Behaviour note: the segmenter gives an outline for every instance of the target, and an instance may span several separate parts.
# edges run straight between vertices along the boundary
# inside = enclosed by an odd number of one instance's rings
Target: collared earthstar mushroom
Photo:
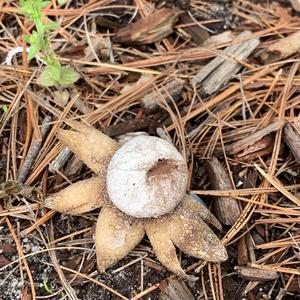
[[[148,136],[139,136],[132,139],[121,146],[115,141],[94,128],[78,122],[68,121],[73,130],[60,130],[57,137],[79,157],[97,176],[74,183],[62,190],[47,197],[44,202],[45,206],[59,212],[74,215],[90,211],[97,208],[102,207],[98,218],[95,237],[98,271],[103,272],[128,254],[142,239],[146,233],[153,247],[159,261],[171,271],[179,276],[187,278],[186,274],[181,267],[176,254],[176,246],[186,254],[191,256],[213,262],[222,262],[227,260],[227,252],[219,239],[206,223],[207,222],[220,229],[220,223],[209,210],[186,193],[188,174],[187,166],[183,157],[172,144],[160,138]]]

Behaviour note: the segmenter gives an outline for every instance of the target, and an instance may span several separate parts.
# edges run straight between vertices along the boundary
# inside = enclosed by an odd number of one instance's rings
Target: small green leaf
[[[2,108],[3,112],[6,112],[4,113],[8,112],[8,106],[6,105],[2,105]]]
[[[42,72],[38,78],[37,80],[39,84],[40,84],[46,87],[54,86],[56,83],[57,82],[53,79],[51,71],[47,66]]]
[[[38,32],[42,35],[45,31],[44,25],[42,21],[45,15],[46,14],[42,13],[42,9],[46,7],[49,3],[49,1],[37,0],[20,0],[21,6],[18,10],[18,13],[26,15],[30,20],[34,22]]]
[[[30,44],[30,50],[28,56],[28,60],[31,60],[42,48],[42,44],[43,42],[39,34],[35,31],[32,34],[32,36],[28,36],[24,39]]]
[[[79,74],[72,69],[72,68],[67,67],[47,66],[42,72],[39,77],[38,81],[41,85],[46,86],[62,85],[63,86],[71,84],[75,82],[79,79]]]
[[[35,0],[20,0],[20,3],[21,5],[18,10],[18,13],[28,15],[26,16],[32,15],[36,15],[36,13],[41,11],[41,9],[45,8],[50,2],[51,1]]]
[[[32,46],[28,49],[30,49],[28,55],[28,61],[29,61],[34,58],[36,54],[40,51],[40,48],[39,48],[35,46]]]
[[[52,77],[55,81],[60,81],[61,77],[61,68],[60,66],[56,66],[48,65],[46,68],[50,73]]]
[[[24,0],[20,0],[20,2],[21,6],[18,8],[17,12],[21,14],[27,15],[33,12],[32,8],[32,4],[28,1]]]
[[[80,78],[79,74],[72,69],[73,68],[67,67],[61,67],[61,77],[59,83],[61,85],[67,85],[71,84],[75,82]]]
[[[43,280],[42,288],[43,286],[45,290],[48,294],[52,294],[54,292],[50,289],[52,288],[49,288],[49,287],[46,280]]]
[[[29,42],[32,44],[41,44],[41,38],[39,34],[37,33],[39,32],[33,31],[32,35],[30,36],[29,37]]]
[[[53,30],[59,28],[59,23],[57,22],[50,22],[52,23],[48,23],[44,24],[44,29],[47,30]]]
[[[57,59],[54,51],[51,47],[49,32],[50,31],[59,27],[59,23],[53,22],[45,23],[45,15],[42,11],[51,1],[37,0],[20,0],[21,5],[18,12],[27,16],[29,20],[33,21],[35,25],[36,31],[33,32],[31,36],[24,36],[25,41],[31,46],[28,55],[28,59],[31,60],[40,51],[42,58],[47,65],[38,78],[38,82],[44,86],[63,85],[67,85],[73,83],[79,79],[79,74],[72,69],[67,67],[62,67],[60,63]],[[60,4],[66,3],[66,0],[58,0]]]
[[[35,20],[35,24],[36,28],[40,35],[44,35],[46,28],[45,30],[45,26],[41,20]]]
[[[26,34],[27,35],[23,35],[24,40],[28,43],[30,43],[30,36]]]

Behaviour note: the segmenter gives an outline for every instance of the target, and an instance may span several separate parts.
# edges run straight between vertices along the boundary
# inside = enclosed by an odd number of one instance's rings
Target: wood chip
[[[266,243],[266,242],[262,237],[256,230],[252,230],[252,238],[255,246],[257,245],[261,245]]]
[[[245,137],[245,138],[241,139],[227,147],[226,150],[227,153],[232,155],[244,150],[245,149],[253,145],[264,137],[272,132],[274,132],[281,128],[284,124],[284,122],[280,120],[275,120],[275,121],[266,127],[256,131],[252,134]]]
[[[299,292],[300,288],[300,276],[295,276],[291,282],[291,283],[288,288],[287,290],[290,292]]]
[[[23,288],[21,294],[21,299],[19,300],[31,300],[32,298],[32,297],[28,290],[28,287],[24,287],[26,288]]]
[[[16,254],[17,252],[16,248],[6,243],[2,243],[1,245],[0,243],[0,253],[2,253],[2,252],[6,254],[13,255],[11,254]]]
[[[265,63],[270,63],[275,62],[288,57],[296,53],[300,50],[300,31],[298,31],[294,33],[284,38],[283,38],[267,47],[267,49],[259,55],[260,59]]]
[[[288,146],[292,152],[297,162],[300,164],[300,122],[296,122],[292,124],[294,125],[288,123],[284,128],[283,133],[283,138],[285,142]]]
[[[270,270],[259,269],[255,268],[247,267],[236,266],[235,268],[240,276],[246,279],[254,281],[266,281],[273,280],[277,279],[279,275],[278,274],[276,271]]]
[[[80,173],[80,172],[84,166],[84,163],[78,158],[74,155],[72,155],[67,164],[64,171],[64,175],[69,178],[70,177],[72,177]]]
[[[251,162],[255,160],[256,158],[260,157],[264,157],[272,153],[273,149],[274,140],[274,136],[270,134],[265,136],[254,144],[250,145],[246,148],[240,153],[236,154],[234,157],[234,159],[244,162]]]
[[[150,127],[155,133],[155,131],[158,126],[157,122],[147,117],[142,117],[140,118],[132,119],[127,121],[116,124],[103,129],[103,133],[111,137],[114,137],[122,135],[130,132],[134,132],[144,130],[149,130]]]
[[[160,283],[160,287],[161,293],[159,297],[160,300],[195,300],[194,296],[192,294],[185,283],[182,280],[178,279],[169,279],[168,281],[164,281]]]
[[[148,16],[140,20],[135,23],[130,24],[123,28],[119,29],[116,33],[115,37],[113,38],[113,42],[120,43],[128,45],[140,45],[147,44],[159,41],[173,32],[173,26],[177,21],[179,16],[182,12],[178,8],[171,9],[167,8],[163,8]]]
[[[9,263],[12,262],[7,259],[2,255],[0,255],[0,267],[2,267],[9,264]]]
[[[250,38],[253,33],[246,31],[238,35],[237,39],[241,40],[240,42],[235,44],[228,47],[219,55],[197,73],[192,80],[192,84],[196,86],[201,85],[199,88],[199,91],[204,94],[209,95],[217,91],[225,85],[232,78],[239,72],[242,66],[239,62],[246,60],[248,57],[259,44],[259,38]]]
[[[177,78],[162,87],[157,90],[154,91],[147,95],[142,98],[142,103],[144,108],[147,112],[151,111],[155,109],[161,104],[165,102],[170,102],[171,100],[178,101],[181,95],[184,84],[184,81],[178,78]]]
[[[246,265],[250,261],[249,256],[246,241],[246,240],[245,236],[243,236],[239,239],[237,247],[237,253],[238,253],[237,257],[237,261],[239,266]]]
[[[224,196],[218,197],[214,200],[214,207],[215,213],[217,217],[220,222],[226,225],[233,225],[239,217],[241,212],[238,203],[234,198],[228,196]],[[229,175],[223,166],[220,162],[216,157],[212,157],[207,163],[207,168],[211,184],[213,189],[220,190],[232,189],[234,188],[231,182]]]

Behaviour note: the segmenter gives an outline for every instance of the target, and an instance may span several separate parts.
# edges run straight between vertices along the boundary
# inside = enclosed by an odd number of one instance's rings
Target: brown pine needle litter
[[[284,1],[114,0],[48,1],[42,9],[46,23],[57,22],[57,26],[47,33],[59,65],[73,68],[80,78],[75,83],[64,85],[62,76],[53,86],[41,86],[39,76],[46,67],[41,47],[32,60],[28,61],[29,44],[25,34],[34,37],[36,28],[32,20],[19,12],[20,0],[0,1],[0,257],[0,300],[33,299],[180,299],[180,295],[188,295],[188,299],[297,299],[300,295],[300,167],[300,72],[299,67],[300,33],[299,1]],[[207,207],[222,224],[221,231],[213,230],[228,252],[228,261],[220,263],[203,261],[177,251],[181,267],[190,277],[185,283],[160,264],[147,236],[124,258],[103,273],[97,271],[95,243],[96,222],[100,209],[73,216],[58,213],[43,206],[44,196],[60,191],[74,183],[96,176],[58,138],[64,130],[69,130],[75,120],[94,127],[121,144],[135,136],[152,135],[168,140],[181,152],[188,165],[188,193]],[[89,167],[94,166],[91,156]],[[210,163],[217,159],[220,163]]]

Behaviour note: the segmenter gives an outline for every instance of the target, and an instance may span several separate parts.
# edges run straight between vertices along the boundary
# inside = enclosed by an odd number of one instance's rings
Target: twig
[[[26,180],[38,154],[42,145],[42,142],[48,132],[50,128],[51,117],[50,116],[46,116],[42,123],[41,132],[41,139],[34,140],[28,152],[27,156],[18,176],[18,181],[22,183]]]

